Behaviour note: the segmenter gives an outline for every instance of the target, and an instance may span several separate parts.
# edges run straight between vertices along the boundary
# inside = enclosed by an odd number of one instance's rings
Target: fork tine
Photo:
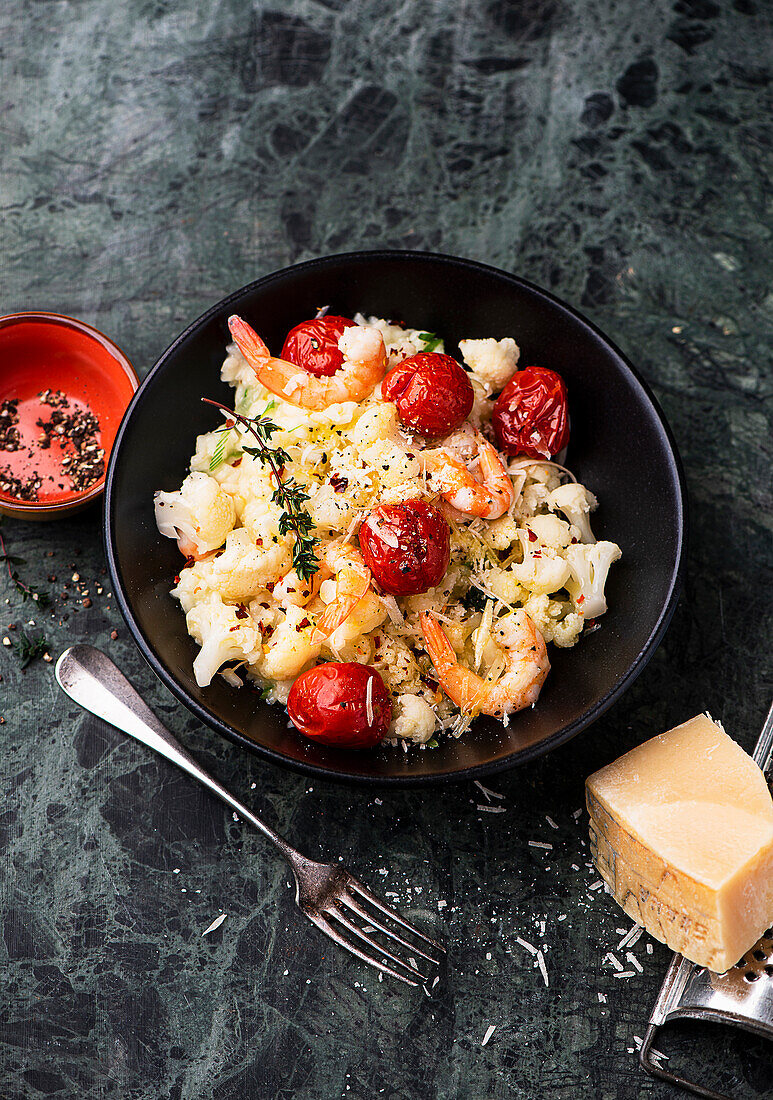
[[[338,921],[360,940],[394,963],[406,968],[410,974],[419,978],[424,984],[428,981],[427,977],[419,971],[417,967],[403,960],[385,948],[380,944],[370,939],[356,925],[337,909],[328,909],[325,913]]]
[[[446,954],[445,948],[439,943],[418,930],[406,921],[395,911],[388,906],[359,881],[350,876],[347,883],[349,889],[357,892],[382,913],[422,940],[439,950],[442,954]]]
[[[343,903],[374,927],[409,950],[419,955],[434,965],[439,966],[441,962],[420,948],[401,937],[394,931],[379,921],[350,895],[344,894],[336,899],[339,904]]]
[[[415,987],[420,983],[414,980],[369,956],[345,938],[330,922],[320,915],[306,913],[309,919],[325,934],[340,946],[354,955],[367,964],[388,975],[398,979],[409,985]]]

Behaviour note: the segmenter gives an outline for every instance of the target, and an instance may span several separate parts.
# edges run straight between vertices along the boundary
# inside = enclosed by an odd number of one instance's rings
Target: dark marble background
[[[746,747],[752,746],[771,695],[771,397],[770,136],[770,4],[764,0],[516,0],[123,0],[3,0],[0,15],[0,313],[35,307],[77,315],[113,336],[143,373],[179,330],[225,293],[279,266],[332,251],[386,246],[441,250],[493,263],[540,283],[582,309],[625,350],[648,378],[675,431],[687,471],[693,516],[688,581],[674,622],[651,664],[624,699],[588,733],[539,762],[489,783],[505,795],[503,815],[479,812],[481,793],[470,784],[424,794],[343,789],[272,768],[201,729],[155,680],[132,646],[105,581],[98,510],[44,527],[5,520],[0,529],[26,575],[56,595],[50,612],[38,612],[0,579],[0,626],[41,623],[54,656],[73,641],[91,640],[111,653],[166,722],[219,778],[312,854],[339,856],[411,914],[423,914],[450,943],[449,973],[431,996],[381,983],[295,918],[286,872],[266,846],[181,774],[83,713],[60,694],[46,661],[21,671],[7,648],[0,650],[2,923],[0,1097],[29,1098],[388,1100],[672,1097],[673,1089],[644,1077],[634,1051],[670,955],[660,944],[634,949],[644,973],[617,981],[602,958],[630,922],[590,885],[582,788],[584,776],[628,747],[706,708]],[[744,1097],[773,1096],[773,1045],[693,1025],[662,1039],[673,1063]],[[517,939],[546,944],[548,989]],[[228,916],[216,933],[200,935],[221,910]],[[551,842],[551,852],[527,847],[529,838]]]

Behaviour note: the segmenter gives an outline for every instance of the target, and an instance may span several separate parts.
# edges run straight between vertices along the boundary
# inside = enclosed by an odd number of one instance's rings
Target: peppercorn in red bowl
[[[682,472],[667,425],[645,385],[621,353],[583,317],[539,288],[497,269],[447,256],[405,252],[362,252],[316,260],[266,276],[220,302],[186,330],[162,356],[137,393],[120,430],[108,472],[105,519],[107,557],[119,604],[142,653],[167,686],[201,719],[228,738],[279,763],[319,776],[363,782],[416,784],[482,776],[541,755],[579,733],[606,711],[642,671],[667,627],[677,601],[682,570],[686,521]],[[227,402],[232,395],[220,377],[230,315],[248,317],[270,348],[281,347],[294,328],[315,314],[323,302],[334,317],[349,318],[358,313],[389,318],[444,337],[447,350],[464,338],[514,336],[521,348],[521,362],[555,370],[566,383],[572,426],[566,461],[579,479],[599,494],[602,504],[593,521],[597,537],[614,539],[624,553],[606,588],[610,608],[599,626],[576,646],[551,653],[552,669],[536,706],[519,712],[506,728],[494,719],[478,718],[461,739],[446,738],[435,748],[414,747],[404,753],[386,745],[364,750],[336,747],[302,737],[289,722],[285,707],[265,704],[249,686],[236,690],[220,676],[203,688],[197,684],[191,668],[198,649],[169,594],[182,560],[173,541],[160,535],[154,519],[154,492],[176,490],[187,472],[194,436],[212,430],[212,409],[200,402],[203,395]],[[317,718],[308,708],[311,695],[301,698],[305,723]],[[375,543],[384,532],[379,522],[365,533]]]
[[[27,519],[52,519],[83,507],[97,499],[104,490],[107,461],[123,415],[139,382],[130,361],[112,341],[84,322],[53,313],[27,312],[0,317],[0,513]]]

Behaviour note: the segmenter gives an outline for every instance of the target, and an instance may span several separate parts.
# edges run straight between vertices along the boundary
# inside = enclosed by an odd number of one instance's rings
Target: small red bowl
[[[46,390],[63,392],[72,408],[87,408],[99,421],[98,439],[106,466],[122,417],[138,385],[138,377],[126,356],[113,342],[91,326],[70,317],[44,312],[26,312],[0,317],[0,403],[18,399],[18,429],[21,447],[15,451],[0,449],[0,473],[24,479],[35,473],[42,481],[36,501],[25,501],[0,488],[0,513],[26,519],[51,519],[86,506],[103,493],[105,474],[85,489],[76,490],[62,471],[63,448],[56,442],[46,449],[40,446],[41,429],[36,420],[49,417],[53,409],[41,403],[39,395]]]

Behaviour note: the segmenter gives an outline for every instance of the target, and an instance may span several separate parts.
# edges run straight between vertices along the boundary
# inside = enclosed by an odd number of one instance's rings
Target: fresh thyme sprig
[[[276,485],[271,501],[281,506],[282,512],[279,521],[279,531],[281,535],[294,534],[292,564],[301,580],[309,580],[320,567],[314,550],[319,540],[311,535],[315,525],[304,504],[309,498],[303,487],[292,478],[283,479],[283,470],[292,458],[286,450],[272,445],[271,440],[274,433],[280,430],[279,426],[268,417],[249,418],[212,399],[202,398],[204,402],[221,409],[227,414],[226,428],[231,428],[237,422],[255,438],[258,447],[243,447],[244,451],[269,466]]]
[[[0,532],[0,561],[5,563],[10,581],[21,595],[23,600],[31,599],[41,607],[47,606],[50,602],[50,597],[46,591],[33,588],[20,578],[17,570],[11,567],[26,564],[25,559],[7,553],[5,542]]]
[[[26,668],[32,661],[45,655],[47,651],[47,642],[45,637],[42,633],[34,634],[28,634],[22,629],[15,637],[12,643],[13,651],[22,669]]]

